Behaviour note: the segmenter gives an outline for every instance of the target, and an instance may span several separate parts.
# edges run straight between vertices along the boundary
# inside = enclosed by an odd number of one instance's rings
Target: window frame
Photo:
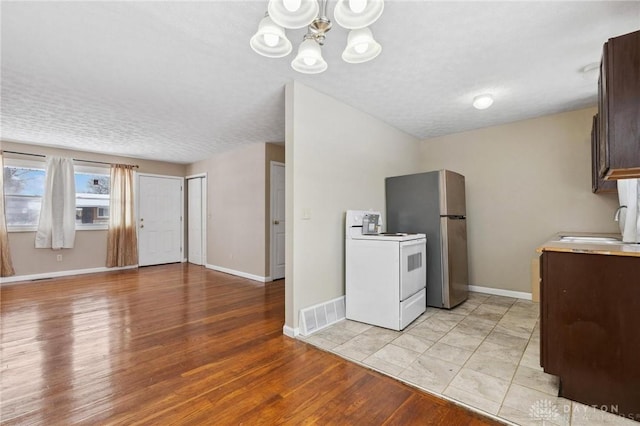
[[[42,170],[46,172],[46,164],[44,159],[40,160],[31,160],[12,158],[4,157],[3,172],[4,174],[4,167],[26,168]],[[37,225],[12,225],[7,223],[7,233],[18,232],[33,232],[37,231]],[[5,198],[5,210],[6,208],[6,200],[7,194],[3,191]],[[42,199],[41,195],[39,199]]]
[[[101,215],[101,210],[105,210],[107,208],[105,207],[98,207],[97,216],[97,218],[105,219],[103,218],[109,218],[109,215]]]

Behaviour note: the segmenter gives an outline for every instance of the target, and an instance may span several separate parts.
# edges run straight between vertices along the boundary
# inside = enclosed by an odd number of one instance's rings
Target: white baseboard
[[[139,268],[137,264],[130,266],[109,268],[103,267],[84,269],[61,271],[52,272],[28,275],[21,275],[1,278],[0,283],[5,284],[53,278],[96,273]]]
[[[469,286],[469,291],[487,294],[494,295],[509,297],[527,300],[532,300],[532,294],[525,292],[520,292],[508,290],[470,285]]]
[[[267,277],[255,275],[231,269],[209,264],[204,265],[206,268],[229,274],[241,277],[260,282],[267,282],[271,281],[271,277],[265,276]]]
[[[300,333],[299,328],[293,328],[286,325],[284,325],[283,328],[283,334],[287,336],[292,338],[296,338]]]

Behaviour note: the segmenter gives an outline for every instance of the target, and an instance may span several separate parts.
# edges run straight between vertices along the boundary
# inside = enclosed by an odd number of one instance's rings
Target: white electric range
[[[345,233],[346,307],[346,318],[353,320],[395,330],[402,330],[426,310],[426,234],[378,233],[382,226],[382,215],[374,211],[350,210],[346,213]]]

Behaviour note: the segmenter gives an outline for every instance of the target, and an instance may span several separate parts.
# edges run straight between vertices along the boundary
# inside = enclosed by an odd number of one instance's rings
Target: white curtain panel
[[[48,157],[46,171],[45,186],[35,243],[36,248],[48,248],[57,249],[74,247],[75,233],[75,221],[76,199],[75,182],[73,162],[72,158],[54,157]]]

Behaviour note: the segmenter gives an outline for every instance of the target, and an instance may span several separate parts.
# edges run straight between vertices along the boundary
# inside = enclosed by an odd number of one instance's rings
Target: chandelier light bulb
[[[356,53],[360,54],[364,53],[368,50],[369,46],[369,44],[365,42],[366,43],[359,43],[354,46],[354,49]]]
[[[349,7],[352,12],[356,13],[360,13],[364,11],[367,5],[367,0],[349,0]]]
[[[284,28],[295,29],[306,27],[311,24],[318,14],[319,10],[319,4],[317,0],[269,0],[267,7],[268,13],[272,20],[277,24]]]
[[[263,36],[265,44],[270,47],[276,47],[279,41],[279,36],[275,34],[269,33],[267,33]]]
[[[493,97],[489,94],[483,94],[475,97],[473,101],[473,105],[476,109],[483,110],[489,108],[493,103]]]
[[[317,61],[317,59],[313,57],[311,57],[307,56],[303,58],[304,64],[310,66],[314,65]]]
[[[364,28],[369,26],[375,22],[382,14],[384,7],[384,0],[338,0],[334,10],[334,18],[337,23],[344,28],[352,30]]]
[[[284,7],[285,7],[287,11],[291,12],[295,12],[299,9],[301,4],[301,0],[283,0]]]

